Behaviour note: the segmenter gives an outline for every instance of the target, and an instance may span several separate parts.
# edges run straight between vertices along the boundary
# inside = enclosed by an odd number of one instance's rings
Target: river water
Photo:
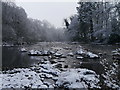
[[[66,43],[56,42],[52,43],[48,42],[42,42],[38,43],[38,44],[27,47],[29,49],[27,50],[35,49],[39,50],[41,48],[47,50],[59,48],[60,49],[59,51],[65,55],[70,52],[74,52],[80,47],[78,46],[82,46],[83,48],[93,52],[105,54],[105,56],[103,56],[103,58],[97,60],[93,60],[89,59],[79,60],[75,58],[77,56],[71,57],[60,59],[65,61],[64,63],[68,65],[69,65],[70,68],[85,68],[90,69],[96,71],[96,73],[100,74],[104,72],[104,67],[100,64],[100,60],[102,59],[106,59],[109,63],[109,64],[113,63],[112,56],[112,51],[119,47],[117,44],[117,46],[107,45],[96,45],[82,44],[76,43],[78,44]],[[16,68],[20,68],[29,67],[39,62],[40,60],[40,57],[38,57],[39,59],[37,59],[33,57],[28,56],[28,53],[20,52],[20,47],[15,46],[11,47],[9,46],[5,46],[3,47],[2,48],[2,69],[5,70]],[[63,48],[67,47],[71,48],[71,50],[67,50]],[[82,62],[82,64],[79,63]]]
[[[38,62],[38,60],[33,59],[26,54],[28,53],[24,53],[20,52],[20,51],[19,47],[13,46],[15,47],[5,46],[3,47],[2,48],[2,69],[5,70],[16,68],[20,68],[29,67]]]

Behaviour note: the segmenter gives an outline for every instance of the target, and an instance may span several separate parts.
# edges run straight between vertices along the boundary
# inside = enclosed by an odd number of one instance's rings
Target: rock
[[[80,55],[86,58],[94,59],[98,59],[100,57],[98,55],[91,52],[89,52],[86,50],[81,49],[75,53],[79,55]]]
[[[76,52],[76,54],[81,55],[85,54],[86,53],[85,50],[81,49],[80,50]]]
[[[120,48],[119,48],[114,51],[112,51],[113,55],[112,53],[113,59],[120,60]]]
[[[68,68],[68,65],[65,65],[64,68]]]
[[[51,59],[59,59],[61,57],[51,56],[50,60]]]
[[[37,56],[42,55],[41,51],[35,50],[30,50],[28,54],[28,55],[33,56]]]
[[[62,58],[57,61],[59,62],[65,62],[65,59],[62,59]]]
[[[72,50],[71,49],[70,47],[64,47],[64,49],[68,50]]]
[[[51,64],[54,64],[58,62],[54,60],[50,60]]]
[[[101,56],[104,54],[101,53],[97,53]]]
[[[43,51],[42,54],[42,56],[49,56],[50,54],[50,52],[48,51]]]
[[[62,68],[62,64],[58,64],[54,66],[57,68]]]
[[[76,59],[83,59],[85,57],[79,56],[77,56]]]
[[[19,51],[23,52],[27,52],[28,51],[24,48],[20,48],[22,49]]]
[[[82,74],[86,75],[93,74],[94,76],[95,72],[89,71],[87,71]]]
[[[73,58],[74,54],[72,52],[67,54],[69,55],[67,56],[72,56]]]
[[[62,55],[61,53],[55,53],[54,56],[59,57],[63,56]]]
[[[55,52],[54,51],[50,51],[50,54],[55,54]]]
[[[120,56],[120,53],[117,52],[112,55],[114,56]]]
[[[62,55],[61,58],[67,58],[66,55]]]
[[[88,55],[90,59],[96,59],[100,57],[96,54],[91,53],[93,52],[87,52],[87,56]]]

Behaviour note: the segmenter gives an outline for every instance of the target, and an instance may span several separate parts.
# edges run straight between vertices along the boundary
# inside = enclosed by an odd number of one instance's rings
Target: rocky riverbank
[[[38,59],[39,61],[38,63],[28,68],[16,68],[12,70],[3,71],[3,75],[1,71],[0,78],[1,82],[2,81],[0,84],[3,88],[81,88],[85,89],[92,88],[106,89],[104,88],[111,89],[119,89],[120,87],[119,88],[120,83],[118,78],[119,72],[117,72],[119,68],[119,64],[118,59],[115,58],[116,52],[118,56],[119,50],[120,49],[116,49],[116,51],[111,52],[111,58],[113,55],[113,60],[112,64],[109,65],[107,56],[105,52],[103,53],[95,50],[91,50],[83,46],[82,46],[78,43],[73,42],[75,43],[48,42],[42,42],[44,43],[40,43],[30,46],[26,46],[19,48],[20,52],[23,53],[27,53],[30,57],[34,59]]]

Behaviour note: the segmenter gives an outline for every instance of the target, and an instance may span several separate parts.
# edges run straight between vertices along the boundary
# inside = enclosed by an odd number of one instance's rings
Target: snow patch
[[[63,72],[61,72],[56,83],[56,85],[60,87],[71,88],[89,88],[87,87],[94,88],[101,88],[98,86],[97,85],[99,81],[99,79],[95,72],[87,69],[68,69],[67,71]]]

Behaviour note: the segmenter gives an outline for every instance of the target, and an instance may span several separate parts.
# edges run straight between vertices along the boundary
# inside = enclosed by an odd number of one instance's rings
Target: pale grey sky
[[[63,19],[66,18],[70,17],[71,15],[76,14],[77,10],[76,12],[77,1],[75,2],[16,2],[17,5],[23,7],[25,10],[28,16],[35,19],[44,20],[44,19],[51,23],[52,24],[57,27],[62,27],[63,25]]]

